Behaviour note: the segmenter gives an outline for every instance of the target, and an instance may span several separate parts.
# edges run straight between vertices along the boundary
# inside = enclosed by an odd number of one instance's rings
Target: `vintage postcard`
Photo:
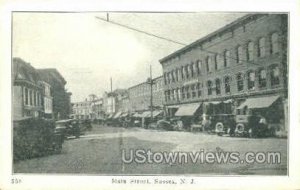
[[[10,75],[11,79],[11,127],[7,130],[11,132],[10,188],[21,188],[27,178],[68,178],[72,181],[97,179],[110,188],[136,188],[141,187],[198,188],[203,178],[229,177],[230,181],[254,178],[279,179],[287,179],[296,173],[293,155],[291,131],[297,124],[291,125],[292,103],[291,88],[296,88],[291,82],[291,58],[291,38],[293,16],[289,10],[273,11],[166,11],[106,10],[90,11],[54,10],[38,11],[18,8],[10,11],[11,37]],[[83,183],[73,188],[85,187]],[[29,185],[27,180],[28,189],[36,187]]]

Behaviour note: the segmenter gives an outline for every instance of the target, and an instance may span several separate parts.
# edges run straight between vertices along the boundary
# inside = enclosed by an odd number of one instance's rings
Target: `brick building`
[[[129,103],[130,111],[136,111],[149,110],[150,108],[150,100],[151,94],[150,85],[147,81],[142,83],[138,84],[129,88],[128,87],[129,99]],[[164,100],[163,95],[164,97],[163,88],[163,77],[161,76],[153,79],[153,84],[152,88],[153,92],[153,107],[157,109],[162,109],[163,107]]]
[[[278,114],[283,118],[287,116],[286,110],[284,113],[284,107],[287,107],[286,103],[287,95],[287,15],[283,14],[251,14],[240,18],[235,21],[167,56],[160,60],[163,69],[164,87],[164,92],[167,110],[169,115],[176,115],[176,112],[183,109],[195,111],[198,107],[202,107],[201,112],[210,114],[210,104],[229,103],[229,112],[234,113],[239,106],[252,106],[250,105],[245,105],[255,98],[260,98],[255,100],[264,104],[265,100],[272,99],[279,102],[278,112],[286,114]]]
[[[49,68],[45,69],[37,69],[37,71],[41,80],[45,81],[47,83],[51,86],[51,95],[53,98],[53,115],[55,119],[62,119],[69,118],[69,116],[71,112],[71,103],[70,96],[71,98],[71,93],[66,91],[65,87],[66,83],[67,83],[63,77],[56,69],[52,68]]]

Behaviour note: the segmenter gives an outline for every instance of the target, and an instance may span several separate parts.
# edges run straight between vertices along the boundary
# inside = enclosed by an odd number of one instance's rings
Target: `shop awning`
[[[163,111],[161,110],[155,110],[153,113],[153,117],[156,117],[163,113]]]
[[[113,117],[113,114],[109,114],[107,118],[109,119]]]
[[[142,117],[144,118],[151,117],[151,112],[150,111],[146,111],[142,113],[141,116]]]
[[[280,96],[271,96],[267,97],[251,98],[248,99],[237,108],[237,109],[241,109],[247,106],[247,107],[251,109],[258,108],[266,108],[271,106],[279,97]]]
[[[133,117],[141,117],[142,113],[139,113],[137,112],[133,114]]]
[[[130,114],[128,112],[124,112],[119,116],[122,117],[126,117]]]
[[[115,119],[120,117],[122,113],[123,112],[117,112],[114,116],[113,118]]]
[[[175,114],[175,116],[193,116],[197,110],[200,106],[202,104],[197,103],[195,104],[191,104],[181,105]]]

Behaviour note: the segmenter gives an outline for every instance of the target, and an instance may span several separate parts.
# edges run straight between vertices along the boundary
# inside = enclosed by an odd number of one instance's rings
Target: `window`
[[[181,89],[182,99],[185,99],[186,95],[185,92],[185,88],[183,86]]]
[[[164,73],[164,83],[166,86],[167,82],[167,75],[168,74]]]
[[[271,86],[279,85],[280,83],[280,73],[279,68],[278,66],[274,66],[271,70]]]
[[[207,72],[211,72],[212,71],[211,66],[211,58],[208,56],[207,55],[206,62]]]
[[[242,46],[239,45],[237,48],[237,61],[236,59],[237,63],[242,63]]]
[[[197,70],[199,76],[201,73],[202,63],[199,59],[197,62],[197,65],[198,69]]]
[[[247,61],[252,61],[254,56],[253,57],[254,47],[254,43],[250,41],[247,46]]]
[[[185,73],[183,65],[181,68],[181,77],[183,81],[185,78]]]
[[[220,82],[221,84],[220,79],[216,79],[215,83],[216,81],[216,93],[217,95],[221,94],[221,87],[220,84],[221,86]]]
[[[177,88],[178,101],[179,100],[181,100],[181,93],[180,88]]]
[[[190,63],[190,71],[191,77],[194,77],[194,68],[193,64],[194,66],[193,62],[191,65]]]
[[[237,87],[238,91],[242,91],[244,87],[244,83],[242,74],[240,72],[237,76]]]
[[[202,86],[201,83],[197,83],[197,94],[199,98],[202,94],[201,91]]]
[[[29,93],[27,88],[25,88],[25,105],[28,105],[28,95]]]
[[[230,93],[230,78],[229,77],[225,77],[224,81],[225,83],[225,93]]]
[[[278,38],[279,38],[277,33],[273,33],[271,36],[271,54],[274,54],[279,52],[279,43]]]
[[[189,86],[186,86],[185,88],[186,94],[186,98],[189,99],[190,97],[190,93],[189,89],[190,91]]]
[[[258,46],[259,44],[258,49],[258,57],[264,57],[265,55],[265,38],[261,38],[260,37],[259,42]]]
[[[226,50],[224,52],[224,67],[229,67],[230,65],[230,51]]]
[[[173,71],[175,70],[171,71],[172,82],[175,82],[175,71]]]
[[[35,92],[33,90],[33,105],[36,106],[37,106],[37,97]]]
[[[221,69],[222,67],[223,62],[222,57],[220,54],[217,54],[216,57],[216,69]]]
[[[208,81],[207,84],[208,95],[211,95],[212,93],[212,82],[210,81]]]
[[[185,67],[185,76],[187,80],[189,77],[189,66],[187,64]]]
[[[250,90],[254,90],[255,88],[255,72],[254,71],[250,71],[249,73],[248,71],[248,89]]]
[[[178,81],[178,69],[176,69],[174,70],[175,76],[175,81],[179,82]]]
[[[32,90],[29,90],[30,104],[32,107],[33,103],[33,97]]]
[[[192,64],[193,66],[194,77],[195,76],[197,76],[198,72],[197,64],[198,65],[196,62]]]
[[[261,88],[266,87],[266,82],[267,84],[266,77],[266,70],[262,69],[259,71],[259,87]]]
[[[215,58],[215,70],[218,70],[218,54],[216,54],[214,58]]]
[[[197,97],[196,96],[196,91],[194,83],[192,86],[191,84],[192,97],[193,98]]]
[[[180,69],[178,67],[177,72],[177,76],[179,78],[177,78],[179,82],[181,74],[180,71]]]

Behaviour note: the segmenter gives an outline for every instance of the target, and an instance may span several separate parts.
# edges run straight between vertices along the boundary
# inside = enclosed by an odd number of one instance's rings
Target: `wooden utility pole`
[[[151,118],[151,122],[153,119],[153,87],[152,72],[152,67],[150,64],[150,106]]]

